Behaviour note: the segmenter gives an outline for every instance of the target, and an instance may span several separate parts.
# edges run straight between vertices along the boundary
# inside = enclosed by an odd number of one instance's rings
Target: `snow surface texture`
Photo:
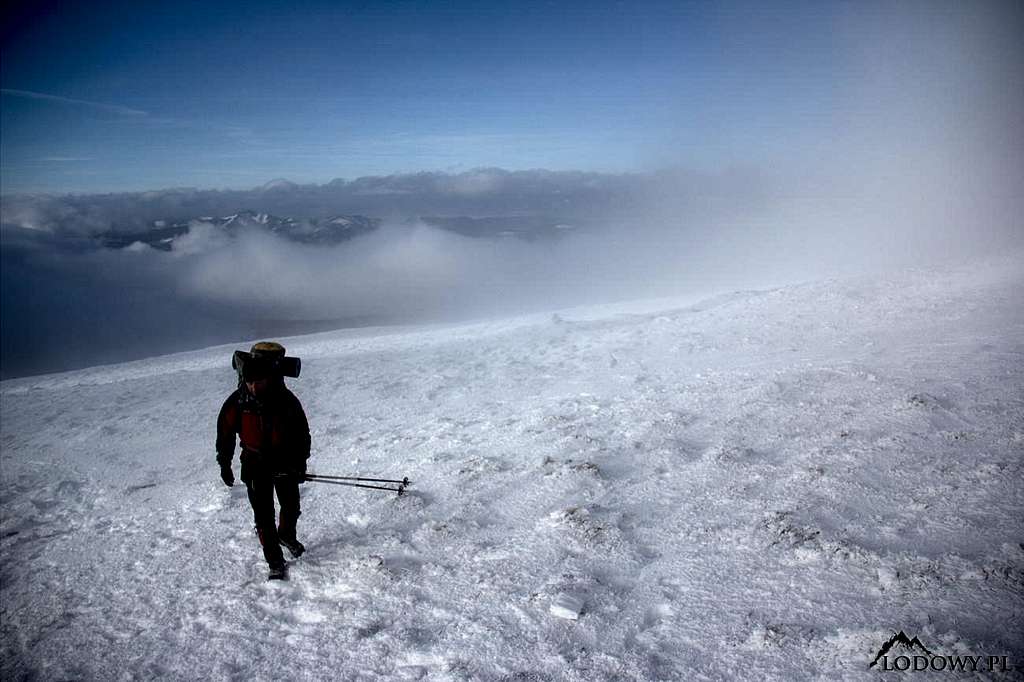
[[[1024,482],[1024,265],[1018,259],[742,293],[626,314],[621,306],[457,327],[335,332],[284,340],[290,354],[303,357],[303,377],[288,382],[306,407],[313,433],[312,472],[412,479],[407,496],[307,483],[299,532],[308,552],[290,565],[290,582],[268,584],[242,485],[222,486],[213,454],[215,416],[234,383],[229,346],[109,367],[3,382],[2,394],[2,650],[2,679],[278,679],[597,680],[878,678],[867,666],[883,642],[898,628],[919,637],[934,654],[1001,654],[1024,666]]]

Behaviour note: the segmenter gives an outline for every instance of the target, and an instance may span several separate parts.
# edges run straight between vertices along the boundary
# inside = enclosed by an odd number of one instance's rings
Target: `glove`
[[[226,486],[231,487],[234,485],[234,476],[230,465],[222,465],[221,468],[220,475],[222,480]]]

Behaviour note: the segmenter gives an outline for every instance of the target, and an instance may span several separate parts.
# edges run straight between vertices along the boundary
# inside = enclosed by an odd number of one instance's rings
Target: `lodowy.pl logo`
[[[1013,669],[1006,656],[993,656],[939,655],[929,650],[917,636],[910,638],[902,631],[898,631],[883,644],[868,667],[873,668],[881,663],[881,671],[910,671],[919,672],[923,671],[986,672],[1007,672]],[[898,645],[904,653],[893,653],[892,649]]]

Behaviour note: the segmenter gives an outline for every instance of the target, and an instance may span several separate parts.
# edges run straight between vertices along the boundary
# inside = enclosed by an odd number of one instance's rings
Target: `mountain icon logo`
[[[934,655],[920,640],[917,636],[910,638],[901,630],[891,637],[881,646],[874,659],[869,665],[869,669],[877,665],[878,661],[890,651],[894,646],[899,645],[909,650],[918,649],[930,657]]]

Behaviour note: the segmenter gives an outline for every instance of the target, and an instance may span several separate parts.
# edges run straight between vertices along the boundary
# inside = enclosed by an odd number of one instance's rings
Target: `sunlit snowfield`
[[[871,658],[895,629],[919,636],[934,654],[1004,654],[1024,666],[1024,378],[1024,261],[1017,258],[631,307],[620,305],[460,326],[330,333],[284,340],[290,354],[303,357],[302,377],[289,383],[306,407],[314,435],[313,472],[413,479],[406,497],[307,483],[299,531],[308,553],[290,564],[290,582],[268,584],[242,485],[229,490],[219,480],[213,452],[215,414],[235,383],[229,353],[249,342],[135,363],[3,382],[2,393],[2,671],[3,679],[553,679],[586,680],[868,678]]]

